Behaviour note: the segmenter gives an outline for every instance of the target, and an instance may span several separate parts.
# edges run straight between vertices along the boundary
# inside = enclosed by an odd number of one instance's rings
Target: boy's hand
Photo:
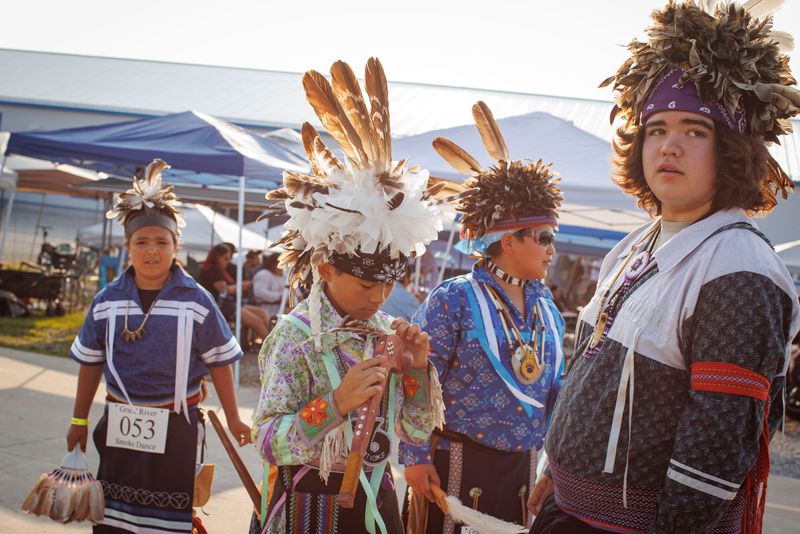
[[[339,415],[343,416],[362,406],[373,396],[382,394],[384,384],[388,376],[388,372],[384,365],[388,359],[384,356],[379,356],[360,363],[350,368],[333,394]]]
[[[406,348],[413,354],[413,367],[418,368],[426,367],[428,362],[428,356],[430,348],[429,341],[429,337],[426,332],[422,332],[418,324],[410,324],[406,321],[400,318],[396,318],[391,325],[398,335],[406,341]]]
[[[66,438],[68,451],[73,451],[76,445],[80,444],[82,453],[86,451],[87,438],[88,434],[88,427],[86,426],[70,425]]]
[[[245,445],[251,442],[251,427],[240,419],[228,420],[228,426],[229,430],[236,440],[240,447]]]
[[[435,484],[441,486],[440,478],[433,464],[416,464],[418,465],[409,466],[405,468],[404,474],[407,484],[413,488],[415,492],[422,495],[431,502],[435,501],[434,495],[431,489],[431,484]]]
[[[541,511],[543,504],[554,490],[553,482],[551,478],[545,474],[542,474],[536,482],[533,489],[530,493],[527,505],[528,510],[534,515],[538,515]]]

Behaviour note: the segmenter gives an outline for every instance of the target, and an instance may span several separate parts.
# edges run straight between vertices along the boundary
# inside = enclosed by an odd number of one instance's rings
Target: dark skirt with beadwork
[[[506,452],[493,449],[470,440],[467,436],[447,431],[435,431],[435,435],[450,442],[450,450],[437,449],[434,454],[434,466],[441,481],[441,487],[449,495],[456,496],[465,504],[491,516],[522,525],[529,525],[532,519],[527,510],[527,500],[535,472],[536,452]],[[444,516],[438,506],[427,502],[422,496],[418,497],[419,501],[412,513],[410,499],[407,493],[403,508],[403,519],[408,522],[422,534],[458,534],[462,527],[448,516]]]
[[[145,534],[159,534],[192,533],[192,506],[198,432],[199,409],[195,406],[189,408],[190,422],[181,414],[170,413],[165,452],[161,454],[146,453],[127,449],[106,446],[107,422],[107,409],[94,431],[93,439],[100,456],[100,462],[97,479],[102,483],[105,497],[105,517],[102,523],[94,527],[93,532],[99,534],[126,532]]]
[[[300,466],[278,466],[279,474],[275,482],[267,512],[267,520],[263,529],[254,513],[249,532],[255,534],[268,531],[269,524],[276,521],[284,521],[286,534],[364,534],[368,532],[365,525],[366,505],[366,495],[360,484],[357,492],[354,507],[349,509],[340,507],[336,501],[342,479],[342,473],[331,472],[327,485],[321,480],[318,469],[307,470]],[[403,534],[403,527],[393,481],[388,466],[377,497],[378,510],[387,528],[387,534]],[[376,526],[375,531],[380,532]]]

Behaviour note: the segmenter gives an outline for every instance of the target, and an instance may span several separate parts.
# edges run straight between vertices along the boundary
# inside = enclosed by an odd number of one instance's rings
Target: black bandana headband
[[[368,253],[348,254],[332,253],[329,259],[329,263],[340,270],[365,281],[387,283],[396,283],[401,282],[405,275],[408,263],[408,257],[402,256],[393,259],[386,253],[366,254]]]
[[[156,208],[152,208],[145,206],[140,212],[140,214],[133,215],[124,225],[124,231],[126,239],[130,238],[136,231],[147,226],[159,226],[167,229],[177,236],[179,235],[178,230],[178,225],[176,220],[165,212]]]

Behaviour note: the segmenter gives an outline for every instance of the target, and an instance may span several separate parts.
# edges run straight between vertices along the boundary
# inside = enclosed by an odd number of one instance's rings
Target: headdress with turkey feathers
[[[433,140],[433,147],[456,171],[471,175],[464,183],[456,209],[461,215],[461,232],[466,241],[459,248],[469,252],[484,253],[490,244],[500,239],[505,233],[531,227],[557,224],[558,210],[563,199],[558,184],[559,180],[552,170],[552,164],[544,164],[541,159],[535,162],[528,160],[511,160],[505,141],[489,107],[479,100],[472,108],[473,117],[487,152],[497,162],[487,168],[483,168],[476,159],[450,140],[440,137]]]
[[[671,109],[704,114],[740,133],[773,141],[790,130],[789,118],[795,116],[800,108],[800,95],[789,67],[789,58],[782,52],[793,47],[792,35],[772,30],[772,14],[784,0],[750,0],[741,5],[710,0],[676,2],[671,0],[665,7],[652,13],[653,24],[646,30],[648,38],[644,43],[635,39],[627,46],[631,54],[614,75],[602,82],[601,87],[611,85],[616,93],[616,104],[611,113],[611,121],[620,114],[629,124],[638,125],[651,114]]]
[[[182,212],[174,205],[179,200],[173,191],[173,186],[164,186],[161,173],[170,167],[167,163],[159,159],[155,159],[147,167],[142,178],[134,177],[132,188],[118,196],[116,205],[105,214],[108,219],[116,219],[123,225],[126,239],[139,229],[148,226],[161,226],[171,231],[177,237],[181,236],[179,228],[185,226]]]
[[[316,129],[309,122],[302,125],[302,141],[308,157],[311,174],[284,171],[283,187],[267,193],[270,215],[288,214],[286,231],[276,244],[284,249],[280,259],[280,267],[290,267],[293,282],[307,283],[314,276],[309,297],[313,324],[320,288],[315,267],[326,261],[343,271],[368,281],[395,282],[402,279],[409,257],[424,254],[427,244],[436,239],[442,225],[439,209],[433,196],[444,184],[428,187],[429,173],[416,166],[408,166],[406,159],[393,161],[387,81],[379,59],[370,58],[365,68],[366,102],[357,78],[348,64],[338,61],[331,66],[331,83],[320,73],[312,70],[305,73],[302,81],[306,97],[328,134],[336,140],[344,157],[340,159],[323,141]]]

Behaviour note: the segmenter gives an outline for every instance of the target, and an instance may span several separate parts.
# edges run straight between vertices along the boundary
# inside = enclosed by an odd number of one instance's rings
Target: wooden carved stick
[[[231,461],[251,500],[256,511],[260,511],[261,501],[261,493],[251,477],[244,463],[241,459],[234,445],[228,436],[219,418],[213,410],[208,410],[207,413],[214,429],[218,435]]]
[[[373,436],[375,422],[380,406],[383,392],[374,396],[363,406],[359,409],[349,454],[347,460],[338,498],[339,505],[345,508],[353,508],[357,489],[365,454]],[[405,350],[405,343],[401,337],[394,334],[379,337],[376,343],[374,358],[386,354],[387,360],[383,367],[389,371],[387,382],[392,379],[391,372],[402,372],[411,366],[413,358],[409,352]]]

